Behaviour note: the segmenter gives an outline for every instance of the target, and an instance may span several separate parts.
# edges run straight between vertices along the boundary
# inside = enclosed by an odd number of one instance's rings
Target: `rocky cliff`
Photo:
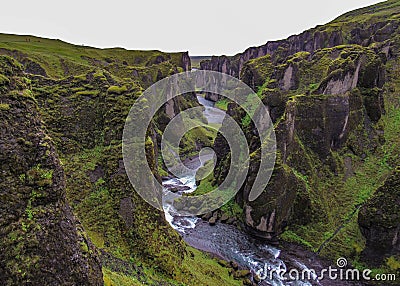
[[[399,26],[395,18],[389,20],[385,18],[388,15],[393,15],[397,12],[396,9],[397,2],[392,0],[344,14],[330,23],[313,28],[298,35],[292,36],[284,40],[274,41],[268,42],[264,45],[257,47],[252,47],[243,52],[231,57],[227,56],[214,56],[209,60],[202,61],[200,64],[200,69],[217,71],[231,75],[240,78],[245,63],[252,59],[258,58],[267,55],[271,55],[275,62],[281,63],[289,56],[302,51],[311,53],[319,49],[333,47],[345,44],[355,44],[364,46],[368,46],[375,42],[383,42],[387,40],[395,33]],[[359,15],[366,15],[360,19]]]
[[[104,280],[105,285],[175,285],[180,284],[236,285],[221,267],[185,245],[179,236],[169,227],[162,214],[149,206],[134,192],[125,173],[121,152],[121,139],[124,122],[130,108],[142,91],[153,83],[172,74],[190,69],[190,59],[187,53],[168,54],[157,51],[129,51],[122,49],[98,49],[71,45],[63,42],[27,36],[0,35],[0,104],[1,209],[0,276],[6,284],[99,285]],[[300,244],[333,260],[339,257],[346,257],[359,267],[371,265],[380,269],[395,271],[400,268],[399,248],[398,185],[400,110],[399,96],[400,72],[399,1],[388,1],[348,13],[327,24],[281,41],[271,42],[233,57],[215,57],[201,63],[201,68],[224,72],[240,78],[254,89],[267,107],[275,126],[278,148],[276,165],[269,185],[256,200],[250,201],[248,197],[258,167],[260,143],[251,120],[239,106],[229,102],[227,111],[241,126],[251,147],[250,173],[235,200],[243,209],[234,211],[242,216],[243,228],[257,236],[270,240],[280,239]],[[160,136],[167,122],[181,110],[197,105],[192,93],[166,103],[150,126],[146,143],[147,157],[156,178],[167,174],[157,152]],[[224,179],[229,163],[229,152],[222,135],[215,138],[215,148],[218,159],[212,182],[219,183]],[[201,132],[183,139],[183,148],[211,144],[208,134]],[[216,102],[220,96],[208,95]]]
[[[400,234],[400,174],[399,170],[395,170],[393,174],[387,179],[382,187],[380,187],[361,209],[358,218],[358,222],[362,232],[366,239],[366,247],[362,254],[364,261],[372,261],[374,265],[380,265],[385,259],[395,255],[399,255],[400,251],[400,242],[399,238]]]
[[[388,1],[369,7],[350,12],[339,17],[330,23],[313,28],[298,35],[294,35],[284,40],[274,41],[268,42],[263,46],[249,48],[242,53],[237,54],[233,56],[214,56],[209,60],[205,60],[200,63],[200,69],[218,71],[242,79],[249,79],[248,62],[254,59],[258,59],[264,56],[269,55],[274,63],[279,64],[283,63],[290,56],[299,52],[307,52],[312,53],[320,49],[333,47],[348,44],[354,44],[367,47],[376,42],[385,42],[395,33],[399,27],[398,20],[394,17],[389,20],[384,18],[391,13],[396,13],[396,1]],[[215,94],[208,94],[207,98],[214,101],[218,101],[220,97]],[[251,88],[256,86],[249,81]],[[360,19],[359,15],[366,15]]]
[[[328,257],[345,256],[357,259],[367,242],[365,254],[373,247],[375,238],[381,231],[384,237],[394,237],[399,221],[393,216],[393,228],[389,231],[383,218],[378,216],[373,226],[364,214],[362,218],[361,233],[357,222],[358,209],[367,204],[362,214],[372,207],[367,200],[378,188],[394,168],[399,164],[398,155],[399,140],[397,131],[399,114],[398,92],[399,40],[397,31],[399,24],[397,16],[400,12],[400,2],[389,1],[346,14],[332,22],[281,41],[270,42],[260,48],[251,48],[233,57],[214,57],[209,61],[202,62],[201,68],[223,72],[239,77],[255,90],[269,110],[275,126],[278,148],[276,165],[271,180],[263,193],[253,202],[248,197],[258,167],[260,143],[251,121],[241,108],[232,103],[228,105],[228,113],[235,118],[245,131],[252,152],[249,176],[235,200],[244,208],[244,227],[253,234],[273,241],[279,236],[286,240],[303,244]],[[229,164],[226,142],[219,135],[215,142],[218,158],[217,167],[214,173],[215,183],[222,183]],[[388,198],[380,206],[393,209],[396,203]],[[378,208],[378,212],[385,212],[383,208]]]
[[[11,58],[0,56],[1,99],[0,110],[0,116],[2,124],[0,140],[1,157],[1,212],[0,216],[1,226],[0,278],[7,285],[103,285],[100,256],[84,230],[82,225],[73,214],[66,200],[66,187],[65,176],[55,147],[41,119],[37,103],[30,90],[29,80],[22,74],[22,66]]]

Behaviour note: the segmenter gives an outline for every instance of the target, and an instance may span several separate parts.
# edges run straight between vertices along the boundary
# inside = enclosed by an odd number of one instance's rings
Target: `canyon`
[[[235,197],[219,210],[179,222],[190,229],[188,235],[171,227],[171,218],[147,204],[134,190],[127,177],[121,151],[124,124],[131,107],[144,91],[159,80],[193,69],[188,52],[131,51],[119,48],[99,49],[31,36],[0,34],[0,207],[0,278],[7,285],[251,285],[262,283],[240,254],[251,251],[250,261],[260,253],[272,261],[282,253],[282,261],[294,266],[298,261],[308,267],[327,267],[341,257],[348,259],[349,267],[373,269],[373,273],[400,273],[400,156],[400,100],[400,1],[390,0],[344,14],[331,22],[279,41],[273,41],[232,56],[214,56],[198,63],[199,70],[222,72],[239,79],[252,88],[268,110],[274,126],[277,142],[276,162],[271,179],[261,195],[252,201],[249,195],[260,165],[260,142],[252,120],[242,107],[218,94],[193,92],[171,99],[157,112],[146,133],[146,157],[154,177],[175,192],[190,189],[195,194],[206,193],[224,181],[230,164],[229,146],[221,134],[202,128],[195,129],[184,136],[180,145],[182,159],[190,161],[204,147],[214,148],[217,163],[212,173],[202,180],[176,183],[163,162],[160,147],[163,131],[174,117],[186,109],[204,106],[204,118],[219,117],[213,124],[220,124],[224,111],[239,124],[250,147],[249,170],[245,182]],[[242,252],[232,254],[224,245],[234,246]],[[383,285],[371,281],[353,285]],[[211,105],[225,110],[212,112]],[[321,280],[318,285],[336,285]],[[270,281],[282,286],[283,281]],[[395,280],[386,285],[397,285]]]

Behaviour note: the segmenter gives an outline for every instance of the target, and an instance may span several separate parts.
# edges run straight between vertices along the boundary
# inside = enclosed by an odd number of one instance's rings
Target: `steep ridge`
[[[374,225],[368,222],[373,220],[363,216],[361,232],[357,222],[358,210],[361,205],[364,213],[376,212],[377,203],[369,203],[369,198],[384,182],[386,178],[399,164],[399,140],[398,131],[400,114],[398,97],[399,83],[399,31],[400,1],[388,1],[348,13],[327,24],[281,41],[270,42],[260,48],[251,48],[233,57],[214,57],[209,61],[202,61],[201,68],[224,72],[239,77],[255,90],[269,110],[275,126],[278,148],[276,165],[271,180],[263,193],[254,201],[249,201],[248,196],[258,168],[260,144],[249,116],[239,107],[232,103],[228,104],[228,114],[235,118],[245,132],[252,151],[249,176],[235,200],[243,207],[244,228],[250,233],[269,240],[281,239],[302,244],[333,260],[341,256],[349,258],[357,265],[372,264],[369,255],[361,255],[366,245],[368,250],[385,224],[385,220],[377,218]],[[229,149],[221,135],[214,141],[218,160],[214,175],[213,183],[222,183],[229,165]],[[390,270],[394,264],[387,261],[399,261],[398,249],[394,251],[380,252],[379,267]],[[398,234],[399,221],[395,217],[389,237]],[[393,208],[396,203],[387,198],[384,203],[380,201],[382,208]],[[213,101],[221,100],[219,96],[208,95]]]
[[[214,56],[209,60],[202,61],[200,64],[200,69],[217,71],[231,75],[240,78],[245,63],[252,59],[261,57],[267,55],[271,55],[274,62],[279,63],[283,61],[289,56],[302,51],[311,53],[319,49],[333,47],[344,44],[355,44],[364,46],[368,46],[375,42],[383,42],[391,37],[398,28],[397,16],[399,12],[399,8],[396,0],[391,0],[379,4],[349,12],[339,17],[330,23],[313,28],[298,35],[292,36],[284,40],[267,42],[266,44],[258,47],[252,47],[243,52],[231,57],[227,56]]]
[[[71,209],[66,200],[66,190],[64,173],[54,145],[40,117],[39,110],[35,98],[31,95],[29,81],[22,73],[22,66],[11,58],[0,56],[1,99],[0,110],[0,116],[2,124],[0,140],[1,168],[2,178],[0,182],[1,188],[1,235],[0,274],[1,280],[7,285],[22,285],[26,283],[33,285],[102,285],[101,262],[97,251],[87,236],[81,224],[72,213]]]

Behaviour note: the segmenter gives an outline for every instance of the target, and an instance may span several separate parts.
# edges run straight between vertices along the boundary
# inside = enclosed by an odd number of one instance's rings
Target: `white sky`
[[[204,0],[200,1],[182,0],[158,1],[154,0],[136,1],[86,1],[82,0],[58,1],[43,0],[29,1],[14,0],[1,2],[0,33],[26,34],[59,39],[76,44],[83,44],[96,47],[123,47],[129,49],[156,49],[168,52],[177,51],[189,51],[190,55],[231,55],[243,51],[248,47],[261,45],[270,40],[282,39],[320,24],[327,23],[343,13],[358,8],[381,2],[374,0],[293,0],[289,1],[285,0],[248,0],[240,2],[233,0]]]

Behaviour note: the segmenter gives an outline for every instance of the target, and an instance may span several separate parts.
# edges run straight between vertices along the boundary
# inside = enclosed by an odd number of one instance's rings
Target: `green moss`
[[[22,65],[14,59],[13,58],[8,56],[0,55],[0,73],[2,74],[1,78],[3,82],[8,82],[11,80],[10,79],[6,77],[11,77],[17,74],[22,72]]]
[[[128,90],[126,86],[120,86],[122,87],[116,86],[110,86],[107,91],[108,93],[113,94],[117,94],[119,95],[127,91]]]
[[[392,256],[387,259],[386,263],[390,270],[395,271],[396,271],[400,269],[400,261],[399,257]]]
[[[195,191],[189,194],[191,196],[197,196],[202,195],[208,193],[216,188],[217,187],[213,185],[213,181],[214,179],[213,174],[211,174],[208,176],[199,182],[201,183],[197,186],[197,187]]]
[[[294,232],[290,230],[286,230],[286,231],[282,233],[281,238],[282,239],[288,242],[297,243],[307,247],[312,250],[314,249],[311,243],[310,243],[299,236]]]
[[[180,286],[185,285],[243,285],[242,279],[235,279],[230,273],[230,269],[223,266],[215,259],[211,258],[206,254],[187,246],[186,250],[188,254],[182,263],[179,271],[174,274],[174,278],[170,278],[157,273],[156,267],[148,267],[134,260],[130,262],[139,266],[130,268],[127,267],[123,264],[114,263],[103,268],[104,285],[119,285],[123,286],[134,285],[157,285],[161,283]]]
[[[97,90],[83,90],[85,91],[80,91],[76,92],[77,95],[84,96],[89,96],[93,97],[98,95],[99,93],[99,91]]]
[[[185,134],[182,139],[180,145],[179,153],[183,158],[187,158],[198,154],[198,150],[197,152],[196,147],[199,143],[204,147],[212,147],[213,142],[216,136],[216,132],[214,129],[202,127],[197,127],[192,129]]]
[[[212,58],[209,56],[192,56],[190,57],[191,61],[191,64],[192,68],[200,68],[200,64],[201,62],[206,60],[210,60]]]
[[[385,106],[387,110],[378,123],[369,124],[370,119],[375,122],[379,119],[368,118],[370,111],[367,107],[369,100],[378,98],[382,90],[372,87],[355,89],[349,95],[350,111],[347,129],[348,133],[339,147],[332,146],[322,147],[326,138],[311,139],[314,131],[324,133],[330,128],[327,111],[336,111],[336,107],[323,108],[327,103],[342,100],[342,96],[321,95],[329,81],[341,79],[347,74],[355,71],[360,61],[359,86],[374,86],[373,80],[379,72],[377,67],[382,68],[382,58],[371,48],[348,44],[340,46],[318,50],[313,53],[298,53],[280,61],[274,72],[258,90],[258,94],[277,116],[275,126],[285,148],[284,152],[286,156],[284,164],[278,153],[276,169],[283,167],[288,174],[292,173],[297,183],[304,183],[305,189],[297,188],[297,199],[307,198],[311,205],[304,203],[300,206],[296,205],[292,208],[304,208],[311,221],[300,220],[289,223],[290,227],[282,234],[282,239],[301,244],[315,251],[319,250],[321,255],[329,258],[343,256],[356,261],[365,246],[365,241],[359,229],[357,220],[358,208],[365,203],[382,183],[391,171],[400,161],[398,153],[400,146],[398,131],[400,127],[400,104],[395,94],[400,86],[398,61],[388,62],[387,70],[391,73],[392,80],[385,88]],[[286,92],[281,90],[281,82],[289,65],[293,67],[292,89]],[[295,119],[293,140],[287,141],[288,128],[286,119]],[[248,118],[239,112],[244,127],[250,125]],[[251,150],[252,163],[258,161],[257,150]],[[315,118],[321,122],[311,127],[312,121],[307,122],[308,118]],[[288,191],[280,188],[276,197]],[[273,109],[284,105],[280,114]],[[274,192],[271,183],[268,193]],[[286,203],[277,203],[280,208]],[[375,130],[383,133],[378,136]],[[315,128],[311,133],[309,128]]]
[[[328,257],[345,256],[351,259],[356,259],[365,246],[365,241],[358,227],[356,209],[367,200],[382,183],[390,172],[391,168],[388,163],[390,159],[396,157],[393,146],[400,146],[398,138],[394,129],[399,127],[395,119],[399,112],[397,108],[389,108],[388,112],[380,119],[387,125],[386,141],[384,145],[374,153],[369,153],[367,158],[362,160],[356,156],[347,154],[345,149],[332,156],[339,162],[346,156],[351,156],[354,173],[346,179],[344,172],[334,176],[326,169],[313,160],[314,168],[320,169],[318,177],[311,175],[306,176],[296,173],[299,178],[307,182],[308,187],[314,206],[323,211],[325,218],[319,212],[312,223],[304,226],[298,226],[290,228],[290,235],[284,234],[282,238],[289,241],[296,241],[313,249],[318,249],[323,246],[320,250],[322,255]],[[325,238],[322,233],[331,234]],[[387,102],[391,98],[388,93]],[[305,154],[312,154],[308,150]],[[295,233],[296,237],[291,234]]]
[[[137,280],[135,277],[127,275],[123,273],[114,272],[107,268],[103,267],[103,273],[104,285],[107,286],[119,285],[124,286],[130,285],[134,286],[139,285],[143,285],[143,283]]]
[[[87,253],[89,252],[89,248],[86,242],[82,241],[81,243],[80,241],[80,248],[83,253]]]
[[[252,121],[252,120],[249,114],[246,114],[245,117],[242,118],[242,126],[247,127],[249,126]]]
[[[302,51],[297,53],[296,53],[290,57],[287,61],[287,63],[293,63],[300,62],[307,59],[310,55],[310,53],[308,52]]]
[[[0,106],[0,111],[6,111],[10,110],[10,105],[9,104],[1,103]]]
[[[0,56],[0,72],[11,81],[16,88],[6,95],[10,98],[37,104],[51,139],[39,143],[38,149],[47,149],[40,160],[44,161],[56,154],[62,158],[62,164],[66,174],[66,188],[68,203],[89,235],[78,246],[85,255],[93,251],[88,238],[120,267],[132,265],[132,272],[128,273],[117,268],[105,266],[105,283],[132,285],[140,280],[140,284],[157,285],[166,281],[172,285],[190,284],[192,273],[198,276],[193,282],[201,285],[203,277],[212,284],[237,285],[227,274],[227,270],[214,265],[215,261],[208,257],[188,257],[186,247],[177,233],[173,231],[165,221],[163,214],[149,207],[134,191],[123,169],[120,138],[126,116],[138,96],[145,88],[159,79],[182,70],[182,53],[167,54],[156,51],[142,52],[128,51],[120,49],[102,50],[85,47],[78,47],[61,42],[35,38],[30,43],[21,41],[21,37],[0,35],[0,49],[15,56],[24,55],[41,73],[44,69],[47,76],[34,76],[27,74],[32,80],[14,76],[15,71],[22,75],[24,67],[11,58]],[[29,201],[21,210],[23,217],[18,223],[18,233],[11,233],[10,238],[16,241],[23,239],[40,230],[41,226],[36,222],[44,208],[40,204],[44,191],[60,178],[42,164],[35,165],[26,172],[18,172],[18,182],[35,188],[36,193],[29,194]],[[211,145],[215,134],[206,129],[196,130],[184,139],[187,153],[192,152],[187,145],[198,143]],[[154,149],[156,143],[148,136],[146,147],[152,164],[156,165]],[[196,100],[184,97],[177,102],[180,109],[197,106]],[[197,274],[191,267],[192,258],[200,265],[212,264],[213,269],[203,269]],[[37,142],[19,138],[17,143],[21,149],[36,146]],[[24,246],[18,246],[17,252],[23,253]],[[55,143],[56,148],[50,148],[50,140]],[[131,200],[133,207],[123,205]],[[209,273],[213,278],[206,278]]]
[[[63,78],[70,75],[77,76],[91,72],[100,67],[111,71],[119,69],[121,70],[127,67],[141,68],[146,67],[157,66],[157,59],[163,59],[165,63],[181,66],[183,53],[174,53],[168,54],[157,51],[132,51],[119,48],[111,49],[99,49],[83,46],[76,46],[60,41],[29,36],[30,42],[26,41],[26,36],[0,34],[0,48],[12,51],[16,50],[26,55],[29,55],[29,60],[40,66],[46,73],[49,77],[58,78]],[[132,72],[127,77],[132,78]]]
[[[1,74],[0,75],[0,86],[8,85],[10,82],[9,78]]]
[[[38,164],[32,168],[26,173],[28,181],[31,183],[35,184],[40,187],[48,186],[52,185],[53,181],[53,170],[51,169],[43,169],[40,164]]]
[[[234,217],[238,219],[238,220],[242,220],[243,218],[243,209],[233,200],[235,199],[232,199],[229,201],[224,205],[220,208],[222,212],[226,214],[230,217]]]
[[[227,111],[229,102],[229,100],[224,98],[225,99],[222,99],[218,101],[215,103],[215,107],[225,111]]]
[[[164,169],[164,165],[161,154],[158,158],[158,174],[162,177],[166,177],[168,176],[168,172]]]
[[[77,82],[81,81],[85,81],[86,79],[86,74],[78,74],[80,75],[75,75],[74,77],[74,81],[78,81]]]
[[[97,248],[102,249],[104,248],[104,242],[105,244],[104,238],[102,234],[87,230],[87,233],[90,238],[92,242]]]

